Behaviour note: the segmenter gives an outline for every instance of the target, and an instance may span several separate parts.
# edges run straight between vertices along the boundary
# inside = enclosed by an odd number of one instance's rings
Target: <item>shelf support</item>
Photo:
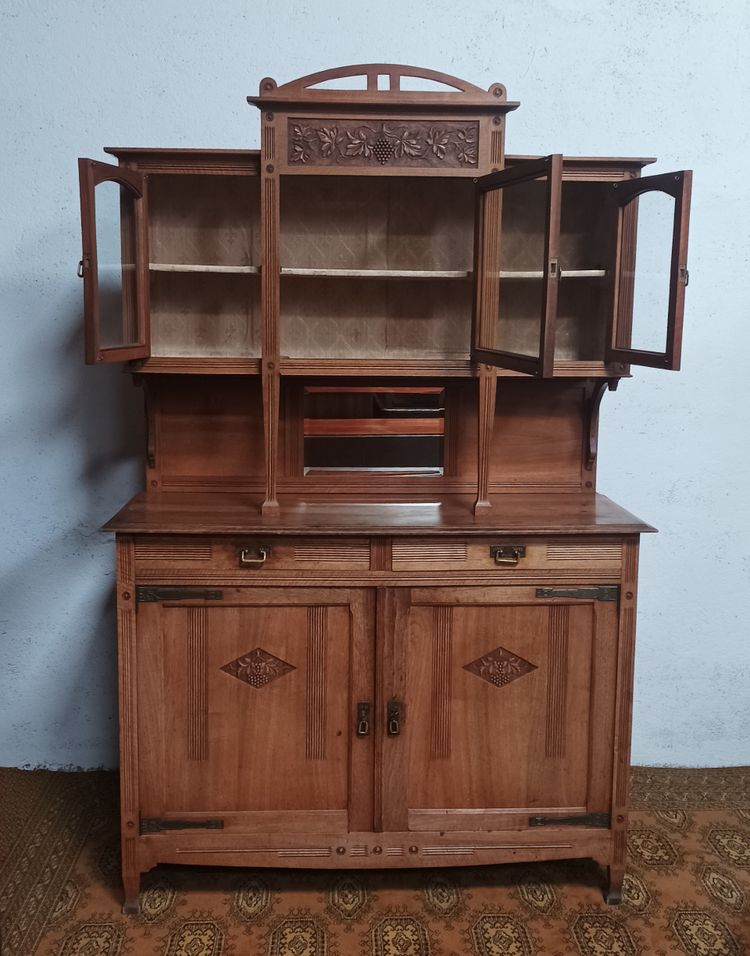
[[[585,458],[585,468],[589,471],[593,470],[597,459],[598,449],[598,432],[600,405],[604,394],[606,390],[615,391],[619,383],[619,378],[611,378],[597,381],[587,390],[586,409],[586,422],[585,437],[586,441]]]
[[[488,496],[489,474],[489,466],[494,426],[496,396],[497,372],[495,368],[481,363],[478,368],[478,449],[477,472],[477,495],[474,507],[474,513],[490,508],[491,504]]]

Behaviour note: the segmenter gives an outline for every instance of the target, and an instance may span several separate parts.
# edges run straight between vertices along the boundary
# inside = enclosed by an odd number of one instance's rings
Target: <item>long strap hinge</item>
[[[192,820],[180,819],[155,818],[140,818],[139,831],[141,835],[148,834],[158,833],[166,831],[188,829],[224,829],[224,819],[218,819]]]

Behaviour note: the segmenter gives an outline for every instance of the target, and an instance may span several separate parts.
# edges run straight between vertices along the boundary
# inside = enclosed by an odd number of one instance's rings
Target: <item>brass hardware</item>
[[[546,587],[536,589],[536,598],[563,598],[586,599],[597,601],[606,601],[617,602],[619,595],[619,586],[598,586],[574,588],[558,588]]]
[[[180,819],[146,818],[140,818],[139,834],[149,834],[172,830],[189,829],[224,829],[224,819],[188,820]]]
[[[400,732],[401,706],[399,700],[393,699],[387,702],[387,732],[388,736],[398,736]]]
[[[169,601],[202,600],[222,600],[224,593],[220,590],[174,586],[137,586],[136,591],[136,603],[159,603]]]
[[[78,263],[77,272],[77,278],[84,278],[84,262],[82,258]]]
[[[369,724],[370,710],[370,704],[365,702],[357,703],[357,728],[356,732],[358,736],[368,736],[370,728]]]
[[[496,565],[516,566],[521,558],[526,557],[526,550],[525,546],[490,546],[490,555],[495,561]]]
[[[272,549],[270,545],[263,545],[256,549],[244,548],[240,550],[240,565],[257,567],[263,565],[271,554]]]
[[[548,266],[548,273],[551,278],[558,278],[559,274],[558,266],[559,262],[558,258],[550,258]]]
[[[579,816],[555,817],[539,816],[529,817],[529,826],[535,827],[542,826],[582,826],[602,828],[610,828],[610,814],[598,812]]]

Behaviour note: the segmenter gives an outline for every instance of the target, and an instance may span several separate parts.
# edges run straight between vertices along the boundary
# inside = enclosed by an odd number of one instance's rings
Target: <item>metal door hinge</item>
[[[535,827],[544,826],[581,826],[586,827],[609,828],[611,823],[609,813],[598,812],[585,815],[561,817],[535,816],[529,818],[529,826]]]
[[[199,600],[222,600],[224,593],[220,590],[201,588],[192,588],[177,586],[137,586],[136,591],[136,603],[158,603],[170,601]]]
[[[619,586],[595,586],[575,588],[549,587],[536,588],[536,598],[570,598],[587,600],[617,602],[619,595]]]
[[[161,832],[166,831],[186,829],[224,829],[224,819],[189,820],[183,819],[149,818],[140,818],[139,831],[141,835]]]

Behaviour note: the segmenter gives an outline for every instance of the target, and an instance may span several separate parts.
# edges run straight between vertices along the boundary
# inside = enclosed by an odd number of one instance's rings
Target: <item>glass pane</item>
[[[134,196],[127,188],[113,181],[105,181],[97,185],[95,192],[96,235],[98,292],[100,316],[99,334],[101,349],[138,343],[136,300],[135,245],[135,227]]]
[[[445,393],[441,386],[372,387],[368,386],[310,386],[304,391],[304,465],[306,474],[337,471],[367,472],[403,476],[438,476],[443,474],[445,423]]]
[[[630,209],[637,215],[637,253],[632,264],[624,263],[620,292],[621,297],[620,320],[618,327],[618,346],[661,353],[666,351],[667,321],[668,314],[675,199],[660,190],[642,194],[625,207],[624,214]],[[632,336],[622,324],[629,314],[628,297],[632,303]]]
[[[497,318],[494,337],[494,349],[533,357],[539,357],[544,287],[543,279],[546,253],[547,181],[534,180],[504,187],[501,191],[502,205],[500,234]]]

